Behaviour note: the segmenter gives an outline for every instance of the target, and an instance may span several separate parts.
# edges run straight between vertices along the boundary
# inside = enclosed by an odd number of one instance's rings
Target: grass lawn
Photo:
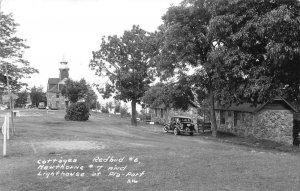
[[[8,157],[0,157],[0,191],[23,190],[60,190],[81,190],[102,190],[185,190],[247,190],[251,191],[256,190],[300,190],[300,159],[298,154],[281,152],[234,144],[214,139],[204,135],[186,136],[175,136],[170,133],[163,133],[159,126],[141,125],[137,127],[130,126],[130,120],[102,114],[93,113],[88,122],[73,122],[64,120],[64,111],[52,111],[48,113],[44,110],[21,110],[21,116],[15,119],[16,135],[8,143]],[[2,136],[0,145],[2,154]]]

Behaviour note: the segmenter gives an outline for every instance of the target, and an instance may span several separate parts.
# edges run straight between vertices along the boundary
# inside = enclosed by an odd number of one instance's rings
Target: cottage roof
[[[58,78],[49,78],[48,80],[48,84],[58,84],[60,81],[60,79]]]
[[[222,106],[218,104],[215,106],[215,110],[225,110],[236,111],[249,112],[251,113],[256,112],[257,108],[261,106],[261,105],[254,106],[253,104],[249,103],[245,103],[241,104],[234,104],[230,106],[229,105],[228,107]]]
[[[64,85],[66,80],[68,79],[66,78],[64,78],[64,79],[58,82],[58,84],[60,84]]]
[[[276,101],[284,101],[290,109],[294,111],[295,112],[297,112],[297,109],[290,103],[285,99],[283,97],[279,96],[275,97],[274,99],[267,102],[263,104],[258,108],[257,107],[257,111],[261,110],[264,106],[271,102]]]
[[[59,93],[58,89],[58,85],[53,86],[51,89],[50,88],[47,92]]]
[[[268,103],[272,103],[274,101],[282,101],[286,103],[289,108],[295,112],[297,112],[297,110],[286,100],[280,96],[278,96],[273,99],[263,104],[259,104],[255,106],[253,104],[249,103],[238,104],[234,104],[228,107],[225,107],[218,104],[215,107],[216,110],[223,110],[238,111],[254,113],[259,111],[265,107]]]
[[[164,109],[166,108],[166,105],[163,103],[159,105],[151,105],[150,108]]]

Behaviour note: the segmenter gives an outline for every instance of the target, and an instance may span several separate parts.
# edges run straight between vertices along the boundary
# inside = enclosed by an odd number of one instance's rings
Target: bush
[[[87,103],[79,102],[78,103],[74,103],[70,105],[67,109],[65,117],[65,120],[70,121],[68,120],[75,121],[87,121],[90,115],[89,110],[89,109],[86,104]]]
[[[104,105],[101,109],[101,112],[104,113],[109,113],[109,108],[108,110],[107,104],[104,108]]]
[[[124,107],[120,107],[121,118],[122,117],[130,117],[131,116],[129,112],[128,113],[128,109],[126,105]]]
[[[121,107],[121,105],[120,104],[116,104],[114,109],[114,113],[120,113]]]

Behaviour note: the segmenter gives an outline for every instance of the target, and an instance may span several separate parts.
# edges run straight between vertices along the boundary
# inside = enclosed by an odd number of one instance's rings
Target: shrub
[[[101,112],[104,113],[109,113],[109,110],[107,106],[108,105],[104,106],[101,108]]]
[[[75,121],[87,121],[90,115],[89,110],[89,109],[86,104],[87,103],[79,102],[78,103],[74,103],[70,105],[67,109],[65,117],[65,120],[70,121],[68,120]]]
[[[128,109],[126,105],[124,107],[120,107],[121,118],[122,117],[130,117],[131,116],[129,112],[128,113]]]
[[[114,109],[114,113],[120,113],[121,107],[121,105],[120,104],[116,104]]]

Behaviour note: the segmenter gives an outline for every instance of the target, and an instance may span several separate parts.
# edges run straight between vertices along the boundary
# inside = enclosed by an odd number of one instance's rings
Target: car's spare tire
[[[163,130],[164,132],[168,132],[168,130],[166,126],[164,126]]]

